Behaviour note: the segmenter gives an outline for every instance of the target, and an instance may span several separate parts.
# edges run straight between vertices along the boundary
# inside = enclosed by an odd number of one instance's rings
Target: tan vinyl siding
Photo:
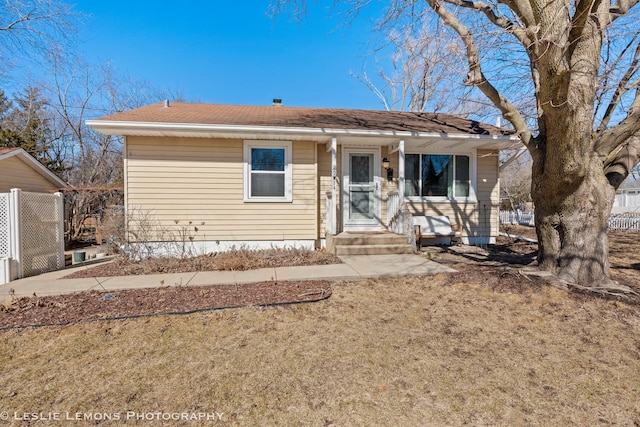
[[[317,147],[318,169],[318,185],[319,191],[318,208],[320,221],[319,224],[318,234],[321,238],[325,238],[325,235],[327,223],[326,209],[327,193],[332,191],[331,155],[331,151],[327,152],[325,144],[319,144]]]
[[[477,180],[476,185],[478,202],[409,202],[408,206],[412,214],[435,216],[445,215],[450,217],[451,221],[463,224],[463,235],[469,237],[496,237],[498,233],[498,215],[499,193],[498,170],[498,151],[488,150],[477,150]]]
[[[219,139],[128,137],[126,147],[127,204],[129,212],[148,212],[165,228],[176,230],[186,227],[196,240],[284,240],[317,239],[317,201],[315,144],[310,142],[293,142],[292,149],[293,202],[244,202],[243,140]],[[198,232],[192,232],[192,227],[198,227]]]
[[[478,150],[477,157],[478,179],[477,186],[479,206],[481,235],[497,236],[499,231],[499,217],[498,213],[499,203],[499,182],[498,178],[499,162],[499,152],[496,150]]]
[[[13,188],[19,188],[24,191],[33,192],[52,192],[57,191],[58,187],[45,178],[39,173],[22,160],[16,156],[13,156],[0,161],[0,192],[4,193],[8,192]]]
[[[319,234],[320,238],[325,238],[326,226],[326,194],[332,190],[331,155],[331,151],[326,152],[326,144],[319,144],[317,149],[318,159],[318,176],[319,200],[318,200],[320,216],[319,227]],[[342,148],[340,144],[337,146],[336,171],[336,222],[337,232],[342,232],[342,219],[341,176]]]

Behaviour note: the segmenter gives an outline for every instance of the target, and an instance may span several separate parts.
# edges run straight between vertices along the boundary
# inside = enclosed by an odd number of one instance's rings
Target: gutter
[[[138,135],[142,132],[187,132],[196,134],[212,132],[233,133],[277,133],[326,136],[370,136],[397,138],[444,138],[511,141],[515,142],[519,141],[519,137],[512,135],[505,136],[497,135],[476,135],[463,133],[459,134],[454,134],[427,132],[369,130],[317,128],[273,126],[237,125],[203,124],[167,123],[147,122],[131,122],[96,120],[87,120],[86,124],[95,130],[108,135]]]

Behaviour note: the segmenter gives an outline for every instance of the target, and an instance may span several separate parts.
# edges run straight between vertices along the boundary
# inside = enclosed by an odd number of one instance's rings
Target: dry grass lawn
[[[119,425],[128,411],[143,413],[220,413],[219,425],[388,426],[526,425],[539,426],[640,425],[640,306],[566,293],[555,288],[523,284],[523,289],[498,289],[487,283],[470,283],[461,275],[389,279],[333,284],[333,297],[318,303],[266,308],[251,307],[179,316],[164,316],[0,332],[0,411],[7,411],[10,424],[27,425],[13,418],[15,413],[119,414],[122,420],[107,422],[75,422],[71,425]],[[130,419],[125,425],[157,425],[161,422]],[[194,425],[188,421],[172,421],[166,425]],[[65,425],[57,420],[33,425]]]

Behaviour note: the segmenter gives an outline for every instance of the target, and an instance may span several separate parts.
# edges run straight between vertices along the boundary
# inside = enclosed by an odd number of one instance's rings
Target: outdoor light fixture
[[[385,157],[382,161],[382,166],[387,172],[387,180],[389,181],[393,181],[393,170],[394,169],[390,168],[390,164],[389,160]]]

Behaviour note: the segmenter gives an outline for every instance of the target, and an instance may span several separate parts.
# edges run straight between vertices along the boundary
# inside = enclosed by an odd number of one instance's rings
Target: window
[[[465,155],[419,154],[405,154],[405,196],[410,197],[438,197],[451,199],[468,198],[472,195],[470,165],[470,157]]]
[[[291,142],[245,141],[244,146],[244,164],[245,174],[244,201],[287,202],[292,201],[291,156]]]

